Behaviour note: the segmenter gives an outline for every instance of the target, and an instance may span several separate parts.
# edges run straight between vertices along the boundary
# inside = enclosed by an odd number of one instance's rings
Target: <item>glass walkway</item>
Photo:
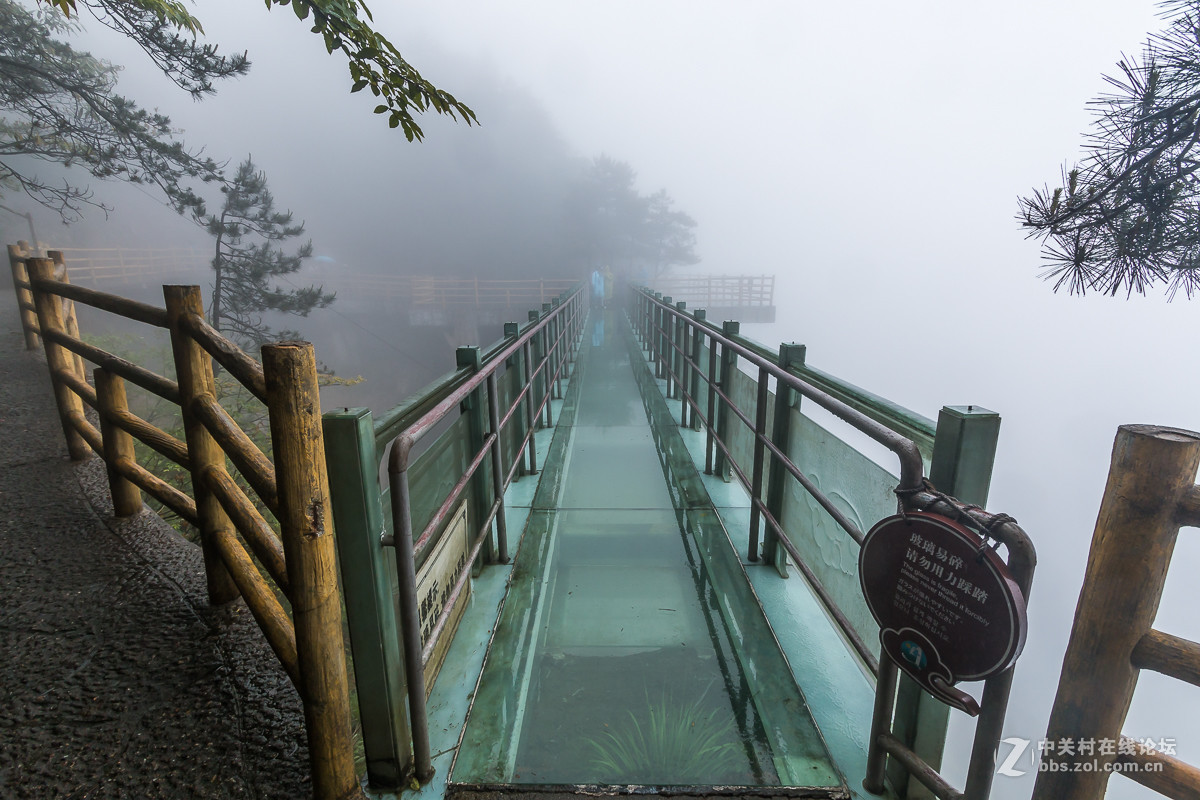
[[[513,568],[508,591],[448,781],[452,794],[477,788],[525,790],[593,784],[710,787],[798,787],[760,793],[845,797],[846,785],[831,758],[722,527],[657,391],[639,392],[638,380],[653,380],[633,341],[622,312],[594,309],[585,326],[578,366],[557,420],[558,428]]]

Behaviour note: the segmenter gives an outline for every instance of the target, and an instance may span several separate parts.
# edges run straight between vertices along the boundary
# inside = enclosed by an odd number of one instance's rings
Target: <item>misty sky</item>
[[[252,73],[197,105],[170,88],[137,50],[109,36],[91,36],[96,53],[128,65],[122,90],[172,116],[191,143],[229,160],[253,153],[280,201],[307,219],[317,248],[375,271],[416,256],[396,231],[423,209],[453,237],[459,220],[512,202],[475,189],[483,171],[508,170],[533,191],[563,159],[609,155],[632,164],[646,193],[663,187],[698,222],[699,273],[765,273],[780,276],[779,322],[744,331],[770,344],[789,339],[808,344],[808,362],[934,418],[942,404],[979,404],[1000,412],[1004,420],[990,507],[1016,516],[1040,548],[1029,644],[1021,660],[1006,735],[1037,740],[1044,732],[1117,424],[1156,423],[1200,430],[1200,380],[1192,355],[1200,328],[1200,301],[1057,296],[1037,277],[1040,254],[1015,223],[1018,196],[1055,178],[1063,161],[1077,157],[1094,98],[1122,52],[1137,53],[1158,19],[1150,2],[824,2],[438,2],[373,4],[379,26],[425,76],[477,110],[482,127],[423,117],[428,142],[411,145],[370,112],[374,97],[349,95],[346,68],[285,8],[269,13],[252,0],[205,2],[195,10],[224,51],[250,50]],[[1175,737],[1182,758],[1200,763],[1195,689],[1145,675],[1125,732],[1138,736]],[[1200,589],[1173,573],[1158,628],[1200,640]],[[141,231],[146,223],[196,236],[167,212],[129,202],[138,211],[114,214],[114,230]],[[1031,783],[998,777],[994,798],[1027,798]],[[1200,546],[1187,534],[1180,539],[1175,573],[1200,558]],[[1117,799],[1154,796],[1116,777],[1107,796]],[[444,190],[427,190],[413,176],[434,177]],[[429,164],[459,165],[429,176]]]

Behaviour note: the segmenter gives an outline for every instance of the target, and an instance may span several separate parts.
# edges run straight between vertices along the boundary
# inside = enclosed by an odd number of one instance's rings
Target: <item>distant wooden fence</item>
[[[656,277],[653,281],[653,288],[676,301],[685,301],[690,308],[734,307],[739,309],[774,305],[775,275],[692,275],[688,276],[668,276]]]
[[[110,287],[117,284],[153,282],[159,283],[172,278],[194,277],[208,269],[212,256],[212,251],[199,248],[172,247],[168,248],[62,248],[58,250],[71,266],[71,275],[75,283],[93,288]]]
[[[1200,486],[1194,485],[1200,460],[1200,434],[1176,429],[1141,425],[1120,427],[1116,438],[1109,476],[1094,533],[1087,568],[1046,737],[1054,748],[1041,759],[1033,800],[1091,800],[1104,796],[1110,774],[1117,772],[1161,794],[1180,800],[1200,797],[1200,770],[1175,758],[1161,748],[1123,736],[1122,730],[1141,669],[1148,669],[1200,687],[1200,644],[1152,629],[1180,526],[1200,527]]]
[[[165,309],[68,283],[62,252],[52,251],[48,259],[32,257],[21,245],[8,247],[27,348],[44,347],[59,415],[71,459],[82,460],[94,451],[105,460],[115,512],[120,517],[140,512],[143,490],[200,529],[210,603],[223,604],[242,596],[304,702],[316,800],[339,800],[359,794],[354,765],[341,610],[313,347],[306,342],[283,342],[264,346],[261,365],[206,323],[198,286],[164,286]],[[76,302],[169,331],[177,382],[83,341],[73,320]],[[274,460],[267,457],[218,402],[214,384],[213,358],[267,407]],[[180,440],[131,412],[126,399],[126,380],[180,407],[186,441]],[[135,438],[190,472],[194,494],[190,496],[137,464],[133,442]],[[280,538],[226,468],[227,457],[279,524]],[[87,379],[82,360],[94,363],[94,387]],[[96,409],[99,430],[85,416],[84,405]],[[276,588],[290,602],[290,616],[277,596]]]

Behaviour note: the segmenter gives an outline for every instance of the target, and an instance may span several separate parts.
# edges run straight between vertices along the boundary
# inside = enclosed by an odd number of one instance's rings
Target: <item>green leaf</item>
[[[366,80],[360,80],[352,85],[351,93],[356,93],[360,91],[367,86],[369,82]]]
[[[384,113],[388,110],[388,106],[382,104],[375,107],[373,113],[378,114]]]

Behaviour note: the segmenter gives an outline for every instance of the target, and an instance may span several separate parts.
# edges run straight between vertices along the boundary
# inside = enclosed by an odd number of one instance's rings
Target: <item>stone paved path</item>
[[[102,466],[97,458],[79,467],[68,460],[43,361],[23,349],[13,292],[0,290],[0,798],[291,798],[311,797],[302,711],[297,695],[241,602],[219,612],[206,607],[200,552],[148,511],[128,521],[112,518]]]

